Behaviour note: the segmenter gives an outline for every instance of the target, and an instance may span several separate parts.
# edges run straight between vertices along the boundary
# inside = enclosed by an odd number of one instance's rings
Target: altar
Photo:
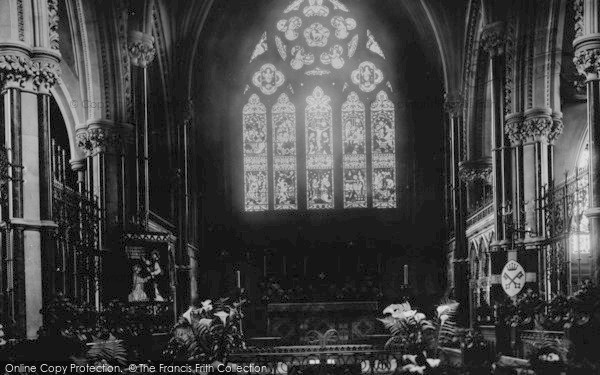
[[[375,319],[380,312],[379,303],[375,301],[343,301],[339,302],[274,303],[267,304],[267,332],[270,337],[278,337],[281,344],[306,345],[353,344],[370,342],[385,333],[382,325]]]

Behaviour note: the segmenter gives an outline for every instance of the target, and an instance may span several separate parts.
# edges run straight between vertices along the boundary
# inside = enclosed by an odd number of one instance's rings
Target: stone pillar
[[[538,287],[542,293],[551,289],[548,283],[544,247],[540,248],[541,253],[533,252],[519,252],[518,248],[524,250],[528,247],[538,248],[535,244],[543,240],[545,233],[544,205],[542,201],[545,187],[550,184],[553,172],[552,160],[553,144],[556,139],[562,132],[562,114],[554,112],[549,108],[533,108],[525,111],[524,115],[519,113],[508,115],[505,130],[512,144],[514,160],[514,185],[515,189],[512,206],[513,218],[511,225],[517,248],[509,249],[508,259],[518,259],[523,264],[538,264],[537,269],[527,269],[526,272],[533,272],[537,274]]]
[[[492,153],[493,187],[495,214],[495,231],[496,237],[492,247],[507,246],[508,242],[505,220],[508,218],[502,214],[511,198],[511,181],[510,170],[511,158],[509,145],[504,130],[504,75],[505,71],[504,50],[504,22],[494,22],[485,26],[482,32],[481,41],[482,46],[490,58],[491,74],[492,138],[493,149]]]
[[[454,215],[455,247],[453,264],[454,276],[454,294],[456,299],[460,302],[462,306],[468,306],[469,300],[469,293],[468,246],[466,236],[466,189],[463,181],[461,180],[459,166],[463,157],[462,152],[464,139],[462,135],[463,123],[463,103],[460,97],[456,96],[450,96],[446,98],[445,109],[448,114],[450,122],[450,132],[451,140],[450,144],[451,158],[451,170],[450,170],[452,185],[452,203]],[[468,315],[464,309],[461,319],[465,324]]]
[[[589,208],[586,213],[589,219],[590,231],[590,248],[592,259],[592,270],[597,282],[600,282],[599,268],[600,234],[600,41],[598,7],[598,2],[590,0],[584,0],[584,34],[574,40],[575,55],[574,62],[580,74],[585,75],[586,79],[588,108],[589,161]]]
[[[43,48],[30,49],[22,44],[5,42],[0,45],[0,88],[5,117],[4,142],[7,147],[8,159],[11,165],[9,172],[8,201],[9,212],[6,218],[10,227],[9,246],[13,260],[12,275],[12,302],[17,334],[31,339],[37,337],[37,332],[42,323],[41,309],[43,305],[42,265],[42,254],[53,253],[53,240],[52,235],[55,225],[52,221],[52,184],[50,156],[49,90],[56,82],[59,72],[58,64],[60,57],[56,52]]]

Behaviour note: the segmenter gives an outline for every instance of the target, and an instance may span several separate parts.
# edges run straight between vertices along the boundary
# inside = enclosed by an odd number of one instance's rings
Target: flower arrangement
[[[542,312],[545,306],[544,300],[536,293],[532,289],[528,289],[525,293],[521,294],[514,303],[511,299],[506,299],[500,310],[500,315],[501,319],[507,327],[510,327],[522,329],[534,329],[536,321],[536,316]]]
[[[401,351],[405,353],[416,355],[424,351],[433,349],[434,343],[436,336],[436,327],[433,322],[427,320],[424,314],[411,309],[410,303],[406,302],[401,304],[392,304],[382,311],[385,317],[379,319],[390,332],[392,335],[385,345],[385,347]]]
[[[207,364],[217,362],[226,363],[229,355],[235,350],[245,348],[244,338],[240,326],[243,316],[240,308],[246,301],[242,299],[229,304],[229,299],[221,299],[214,303],[210,300],[206,300],[199,306],[191,306],[181,317],[172,330],[172,336],[166,348],[163,352],[163,359],[167,361],[196,361]]]
[[[544,329],[552,331],[561,331],[568,327],[572,319],[571,306],[568,298],[561,295],[554,297],[551,302],[546,305],[546,313],[538,316],[539,323]]]
[[[419,353],[415,355],[402,355],[402,363],[397,372],[399,374],[422,374],[431,375],[441,373],[442,370],[440,366],[440,359],[436,359],[428,358],[423,353]]]

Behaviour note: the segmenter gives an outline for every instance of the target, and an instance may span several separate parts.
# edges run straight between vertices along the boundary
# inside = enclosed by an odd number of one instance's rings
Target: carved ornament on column
[[[505,126],[505,131],[513,145],[521,144],[527,142],[533,142],[538,141],[551,143],[555,141],[562,132],[563,129],[562,116],[557,112],[553,118],[552,111],[548,108],[534,108],[526,111],[524,119],[520,114],[511,115],[507,117],[507,122]]]
[[[588,80],[597,78],[600,70],[600,34],[590,34],[574,40],[573,44],[575,51],[573,61],[580,75],[584,75]]]
[[[97,120],[88,122],[87,126],[79,128],[76,132],[76,139],[78,147],[82,148],[88,155],[98,153],[121,153],[125,144],[130,141],[130,134],[133,126],[126,124],[120,124],[105,120]]]
[[[460,117],[463,113],[463,99],[459,96],[447,96],[444,103],[444,111],[449,114],[450,117]]]
[[[0,87],[14,87],[36,91],[47,91],[58,82],[60,75],[59,58],[55,53],[48,51],[37,51],[34,53],[20,46],[8,44],[0,44]]]
[[[505,31],[504,22],[500,21],[498,22],[491,23],[483,27],[480,43],[483,49],[492,56],[500,55],[504,53],[505,45]]]
[[[584,30],[584,0],[574,0],[573,3],[574,17],[575,23],[574,21],[575,38],[579,38],[579,37],[583,36]]]
[[[129,32],[129,43],[128,47],[131,63],[135,66],[146,68],[153,60],[156,54],[156,50],[154,44],[154,37],[136,30]]]
[[[472,160],[468,160],[460,163],[459,168],[459,174],[462,181],[469,184],[472,184],[476,182],[481,182],[489,186],[492,182],[492,163],[491,158],[482,158],[480,159]]]

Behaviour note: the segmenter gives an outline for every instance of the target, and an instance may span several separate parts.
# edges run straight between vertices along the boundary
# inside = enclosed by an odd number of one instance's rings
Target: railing
[[[479,210],[471,212],[473,214],[468,215],[466,223],[467,228],[473,225],[487,217],[493,214],[494,210],[494,206],[492,202],[486,201],[488,202],[484,202],[485,205],[480,206]]]
[[[56,224],[54,262],[52,269],[55,273],[52,279],[51,294],[61,293],[83,302],[92,303],[98,284],[97,254],[99,237],[100,210],[97,197],[84,190],[82,186],[74,188],[75,182],[69,167],[66,151],[53,142],[52,147],[53,195],[53,220]]]
[[[312,374],[338,373],[385,374],[393,373],[402,362],[402,353],[378,348],[368,345],[331,345],[329,346],[298,346],[258,348],[251,348],[234,354],[229,358],[229,362],[242,366],[246,366],[250,371],[264,374],[283,375],[301,372]]]

